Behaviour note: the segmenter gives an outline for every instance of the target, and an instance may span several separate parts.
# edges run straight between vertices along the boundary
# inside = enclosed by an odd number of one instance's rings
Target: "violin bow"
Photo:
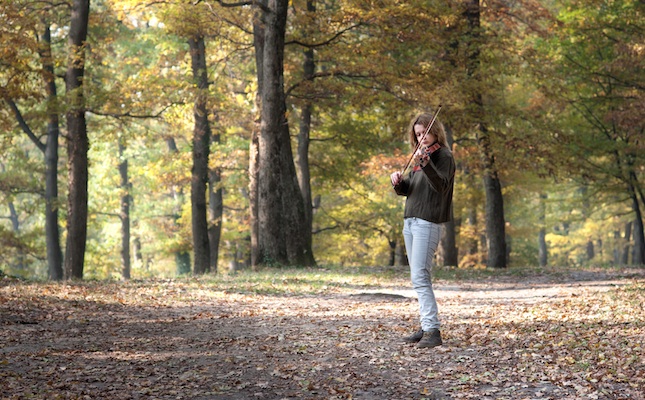
[[[423,135],[417,144],[401,173],[401,175],[403,175],[409,166],[411,161],[416,153],[416,152],[427,135],[432,127],[442,107],[443,106],[439,105],[425,131]]]

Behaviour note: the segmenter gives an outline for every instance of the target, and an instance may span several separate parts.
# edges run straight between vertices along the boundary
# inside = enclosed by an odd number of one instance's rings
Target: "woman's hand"
[[[428,146],[420,146],[422,147],[418,148],[413,157],[414,163],[414,165],[418,165],[425,166],[427,163],[429,159],[428,148]]]
[[[401,181],[402,177],[401,172],[397,171],[390,175],[391,182],[393,186],[397,186]]]

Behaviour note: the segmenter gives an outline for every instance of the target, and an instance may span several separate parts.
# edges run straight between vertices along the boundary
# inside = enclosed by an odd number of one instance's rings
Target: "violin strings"
[[[439,105],[430,123],[429,124],[420,140],[418,140],[417,144],[401,173],[401,175],[405,175],[405,173],[410,165],[410,163],[416,152],[428,133],[432,127],[442,107],[443,106]]]

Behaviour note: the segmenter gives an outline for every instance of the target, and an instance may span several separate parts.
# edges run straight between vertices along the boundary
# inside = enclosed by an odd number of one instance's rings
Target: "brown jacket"
[[[394,189],[398,195],[407,196],[404,214],[404,218],[416,217],[434,223],[441,223],[449,221],[453,193],[455,169],[454,159],[451,152],[446,147],[442,147],[431,154],[430,159],[425,167],[415,172],[410,172]]]

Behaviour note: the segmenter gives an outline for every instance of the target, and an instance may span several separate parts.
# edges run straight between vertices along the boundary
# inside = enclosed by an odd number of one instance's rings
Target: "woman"
[[[431,281],[431,273],[434,257],[442,232],[442,223],[449,221],[453,192],[455,169],[454,159],[447,143],[444,126],[436,119],[428,133],[423,137],[427,127],[434,117],[430,114],[424,113],[419,115],[411,121],[408,131],[409,138],[412,149],[416,149],[412,159],[413,168],[406,176],[397,171],[390,176],[393,187],[398,195],[408,196],[405,203],[403,235],[410,268],[412,285],[417,293],[419,301],[421,329],[403,340],[409,343],[418,343],[417,346],[431,348],[442,344],[438,314],[438,309]]]

